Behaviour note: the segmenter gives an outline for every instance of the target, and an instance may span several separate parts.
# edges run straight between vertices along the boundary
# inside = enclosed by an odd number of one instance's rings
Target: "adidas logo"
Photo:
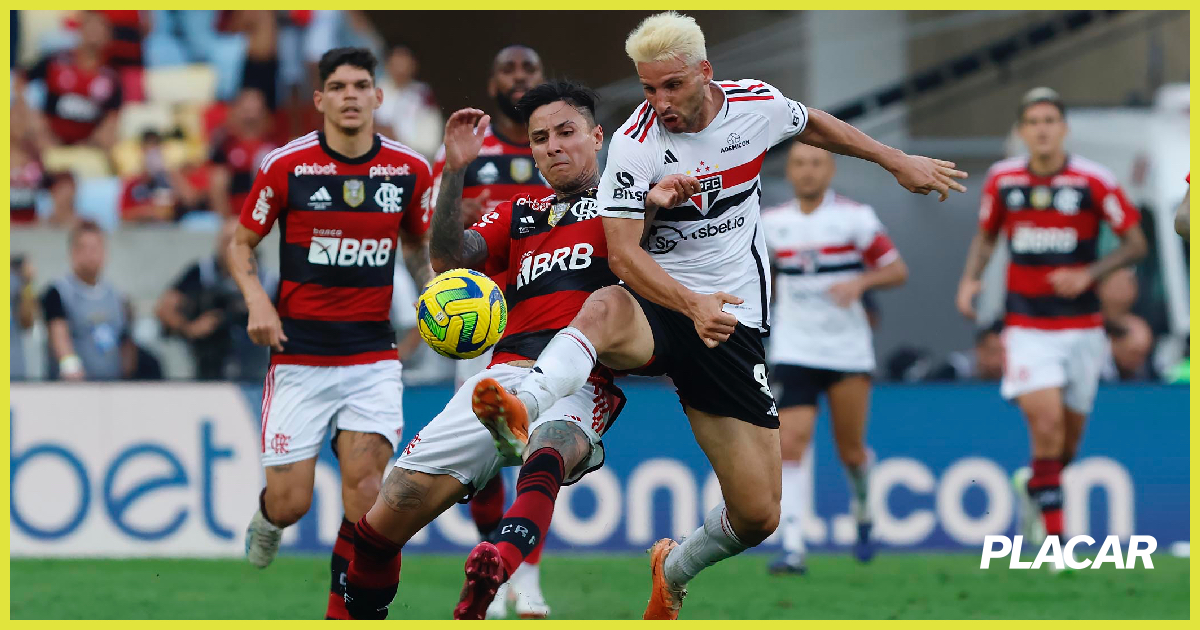
[[[519,219],[521,223],[531,224],[535,224],[535,218],[531,216],[523,216]]]
[[[664,164],[678,163],[679,161],[672,153],[670,150],[667,150],[664,155]]]
[[[325,186],[323,186],[310,196],[308,205],[313,209],[322,210],[330,206],[332,202],[332,198]]]

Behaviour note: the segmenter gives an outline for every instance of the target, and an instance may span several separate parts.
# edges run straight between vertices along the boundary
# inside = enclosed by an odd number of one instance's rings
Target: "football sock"
[[[743,542],[738,539],[729,522],[725,504],[723,501],[707,514],[703,524],[668,554],[664,564],[664,573],[669,584],[676,587],[683,587],[703,569],[721,560],[734,556],[748,548]]]
[[[1061,459],[1049,458],[1042,459],[1036,458],[1032,461],[1032,475],[1027,485],[1027,490],[1030,496],[1040,508],[1047,536],[1061,536],[1063,529],[1063,499],[1061,485],[1061,474],[1063,467]]]
[[[331,560],[331,581],[329,597],[325,619],[349,619],[344,601],[346,573],[353,553],[354,524],[344,517],[341,524],[333,549]]]
[[[478,492],[473,496],[469,503],[469,510],[479,532],[481,539],[491,541],[495,531],[504,513],[505,491],[502,475],[497,474]]]
[[[525,377],[515,393],[526,406],[531,424],[541,411],[547,409],[557,401],[574,393],[584,386],[597,361],[597,353],[591,342],[576,328],[566,327],[558,332],[549,342],[536,361],[533,371]]]
[[[495,540],[503,562],[506,579],[514,573],[525,557],[531,554],[541,543],[550,524],[556,498],[564,477],[564,463],[560,454],[552,448],[540,448],[526,460],[520,471],[516,487],[516,499],[501,521]]]
[[[546,536],[543,535],[541,540],[536,545],[531,553],[525,557],[524,564],[531,565],[539,565]]]
[[[850,487],[852,511],[857,523],[868,523],[872,521],[868,503],[869,489],[869,480],[872,454],[868,453],[867,462],[857,467],[847,466],[845,467]]]
[[[391,541],[373,529],[364,516],[354,527],[353,555],[348,567],[345,591],[345,605],[351,619],[386,619],[389,607],[397,592],[401,565],[401,545]]]
[[[782,547],[784,552],[789,555],[804,553],[804,548],[802,526],[802,502],[804,467],[800,462],[784,460],[782,464],[782,485],[780,531],[782,538]]]

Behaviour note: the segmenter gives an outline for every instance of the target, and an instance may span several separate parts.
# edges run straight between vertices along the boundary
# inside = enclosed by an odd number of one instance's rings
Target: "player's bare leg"
[[[1073,461],[1078,451],[1086,423],[1087,415],[1073,410],[1064,406],[1064,443],[1062,459],[1064,468]]]
[[[1042,538],[1049,535],[1062,535],[1062,507],[1061,475],[1066,437],[1066,424],[1061,390],[1057,388],[1048,388],[1018,395],[1017,402],[1029,426],[1031,443],[1032,462],[1028,471],[1018,471],[1018,475],[1014,477],[1014,485],[1023,486],[1025,493],[1018,492],[1018,498],[1023,499],[1021,519],[1022,532],[1032,543],[1040,545]]]
[[[355,525],[354,550],[347,574],[345,603],[350,616],[355,619],[384,619],[397,591],[401,562],[401,549],[417,532],[467,494],[467,487],[450,475],[434,475],[396,467],[388,475],[373,505]]]
[[[859,561],[866,562],[872,558],[875,550],[871,540],[872,518],[868,502],[871,455],[865,445],[865,438],[870,392],[870,376],[857,374],[846,376],[831,386],[827,393],[830,407],[833,436],[850,484],[852,511],[856,521],[857,530],[854,554]]]
[[[370,508],[379,494],[383,474],[393,450],[391,443],[380,434],[344,430],[339,432],[336,439],[338,459],[341,474],[344,515],[333,550],[331,560],[331,583],[326,615],[326,619],[349,619],[344,602],[346,575],[354,549],[354,525]]]
[[[523,455],[524,461],[518,477],[515,500],[500,522],[494,542],[482,541],[471,553],[464,568],[467,577],[453,619],[482,619],[501,585],[512,578],[524,561],[542,542],[549,527],[557,495],[565,476],[586,460],[592,449],[589,439],[575,423],[568,421],[553,421],[540,425],[529,438]],[[549,610],[540,594],[540,586],[536,592],[521,591],[519,595],[530,599],[518,612],[524,618],[545,618]],[[498,424],[496,419],[488,414],[492,408],[475,404],[476,410],[485,425]]]
[[[802,514],[804,503],[811,485],[811,476],[806,479],[804,473],[805,465],[803,461],[812,439],[818,408],[813,405],[794,405],[779,410],[780,426],[779,433],[782,464],[781,507],[780,529],[782,536],[783,553],[769,565],[768,571],[773,574],[804,574],[807,570],[805,562],[805,547],[803,539]]]
[[[778,430],[761,427],[737,419],[712,415],[692,408],[685,408],[697,442],[706,455],[720,484],[723,501],[707,514],[703,524],[676,547],[664,550],[671,542],[658,541],[652,551],[652,575],[654,579],[651,596],[643,619],[676,619],[688,582],[704,568],[759,544],[775,530],[779,522],[781,490],[781,462]]]
[[[262,569],[272,562],[277,554],[283,529],[295,523],[307,513],[310,507],[315,473],[316,457],[297,462],[265,467],[266,486],[260,494],[260,504],[246,531],[245,544],[247,557],[250,563]]]

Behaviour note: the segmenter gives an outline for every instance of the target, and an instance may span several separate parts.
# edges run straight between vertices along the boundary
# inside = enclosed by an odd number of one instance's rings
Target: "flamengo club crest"
[[[356,208],[364,202],[365,198],[365,189],[362,181],[354,179],[352,180],[346,180],[343,185],[343,197],[345,202],[352,208]]]

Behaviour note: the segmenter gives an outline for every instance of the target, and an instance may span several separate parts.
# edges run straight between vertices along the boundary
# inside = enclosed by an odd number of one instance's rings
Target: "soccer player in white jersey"
[[[966,176],[948,162],[912,156],[881,144],[829,114],[806,108],[760,80],[714,81],[701,30],[692,18],[667,11],[647,18],[628,37],[625,49],[634,62],[647,99],[613,135],[598,198],[608,244],[610,269],[625,283],[593,292],[572,324],[549,341],[534,369],[512,393],[487,378],[475,385],[476,410],[481,420],[518,429],[583,384],[597,361],[616,369],[665,374],[673,379],[696,439],[709,460],[722,488],[723,500],[681,545],[667,538],[656,542],[651,554],[653,589],[644,619],[677,619],[686,583],[703,568],[760,543],[774,531],[779,519],[781,474],[777,411],[769,388],[763,338],[768,332],[769,285],[764,235],[759,223],[759,173],[765,150],[790,138],[880,163],[908,190],[922,193],[966,190],[954,179]]]
[[[864,443],[872,371],[875,367],[871,331],[861,298],[867,289],[899,286],[907,279],[907,268],[871,207],[853,201],[829,189],[835,170],[834,158],[827,150],[795,142],[789,152],[786,174],[797,195],[792,201],[763,211],[762,225],[772,263],[775,306],[774,326],[768,350],[772,388],[779,410],[782,471],[781,529],[784,554],[769,566],[771,573],[803,573],[805,569],[801,517],[802,499],[811,488],[811,478],[802,481],[801,460],[812,438],[820,394],[827,396],[836,446],[850,482],[852,511],[858,524],[854,553],[860,561],[869,561],[875,551],[870,539],[872,522],[867,503],[870,454]]]

